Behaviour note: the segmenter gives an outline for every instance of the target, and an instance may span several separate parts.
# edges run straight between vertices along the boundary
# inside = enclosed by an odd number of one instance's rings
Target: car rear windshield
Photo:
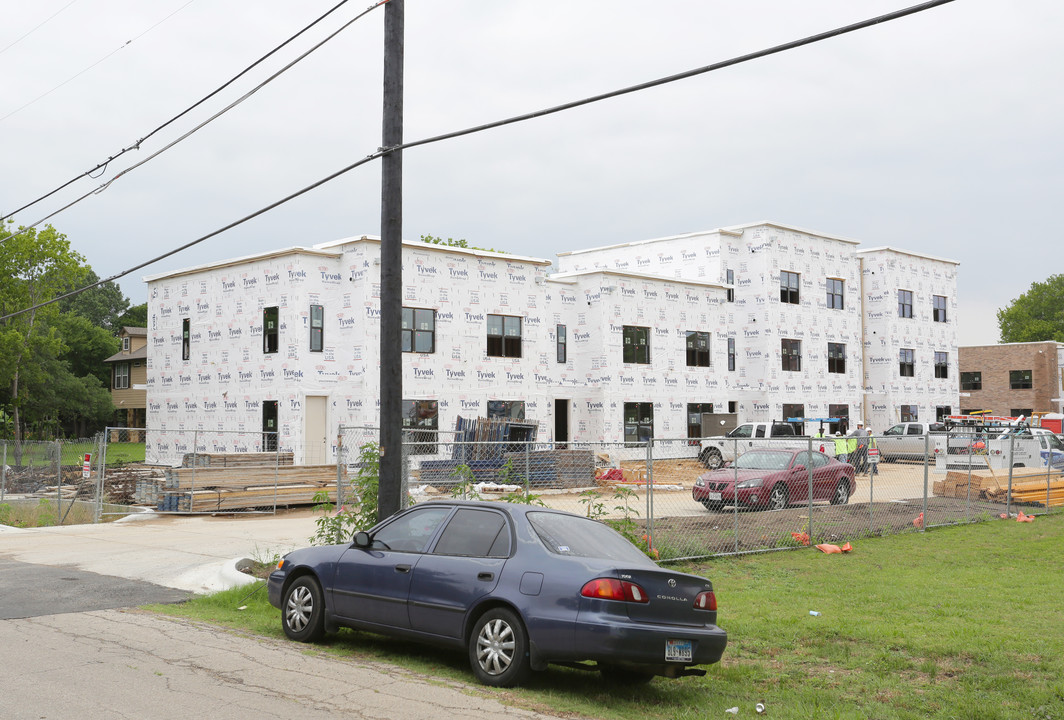
[[[606,559],[632,563],[646,564],[648,560],[644,554],[612,529],[596,521],[575,516],[546,512],[531,512],[526,515],[530,523],[548,550],[560,555]]]
[[[778,470],[786,469],[789,465],[792,458],[792,453],[786,452],[762,451],[752,451],[739,456],[734,463],[735,467],[741,469],[755,469]]]

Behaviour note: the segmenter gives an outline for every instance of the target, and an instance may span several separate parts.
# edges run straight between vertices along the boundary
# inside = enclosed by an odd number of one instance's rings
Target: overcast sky
[[[945,6],[818,44],[563,113],[405,152],[404,238],[430,234],[524,255],[552,258],[555,253],[765,220],[859,241],[866,247],[886,245],[959,261],[959,343],[984,344],[998,341],[996,310],[1061,268],[1061,240],[1051,198],[1060,203],[1064,117],[1064,4],[1057,0],[958,0]],[[153,0],[40,0],[6,3],[0,34],[0,158],[0,214],[7,214],[115,155],[203,97],[336,4],[336,0]],[[566,1],[406,0],[405,137],[410,141],[575,100],[720,61],[916,4],[914,0],[778,0]],[[372,12],[252,97],[187,140],[50,220],[102,277],[110,276],[237,220],[370,154],[380,146],[384,7]],[[380,166],[377,160],[247,224],[124,278],[119,285],[135,304],[146,299],[142,276],[255,252],[380,232]],[[117,160],[97,179],[86,179],[14,217],[18,224],[33,223],[150,155],[228,104],[370,4],[355,1],[219,97]]]

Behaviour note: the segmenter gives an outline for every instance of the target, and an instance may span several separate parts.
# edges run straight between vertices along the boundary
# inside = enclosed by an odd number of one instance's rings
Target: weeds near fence
[[[353,536],[356,532],[370,528],[377,522],[377,512],[380,456],[378,443],[370,442],[360,446],[357,469],[348,486],[349,494],[339,508],[330,502],[328,490],[314,494],[315,511],[322,514],[316,521],[316,532],[308,541],[313,545],[326,545],[340,542]]]

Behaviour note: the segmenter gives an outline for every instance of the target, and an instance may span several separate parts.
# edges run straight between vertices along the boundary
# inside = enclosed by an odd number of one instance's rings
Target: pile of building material
[[[937,496],[975,500],[979,499],[1002,503],[1007,501],[1009,490],[1009,475],[1007,470],[995,472],[989,469],[970,472],[947,472],[945,480],[933,482],[932,493]],[[1060,471],[1047,474],[1046,470],[1034,468],[1014,468],[1012,472],[1012,502],[1022,504],[1026,503],[1046,505],[1048,492],[1050,505],[1064,505],[1064,480]]]
[[[139,504],[155,505],[159,512],[226,512],[261,507],[312,505],[316,494],[327,491],[330,503],[335,501],[338,468],[334,465],[297,466],[242,466],[238,463],[218,466],[167,468],[162,478],[148,478],[138,481],[134,499]]]
[[[290,466],[294,464],[294,452],[260,452],[258,453],[186,453],[182,458],[182,467],[243,467],[250,466],[261,467]]]

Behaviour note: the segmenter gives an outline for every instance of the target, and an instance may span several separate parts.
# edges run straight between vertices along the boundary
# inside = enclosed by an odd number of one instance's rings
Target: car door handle
[[[407,573],[411,570],[411,566],[406,564],[401,564],[394,566],[395,571],[399,573]]]
[[[482,572],[478,574],[477,579],[481,581],[491,581],[495,575],[490,572]]]

